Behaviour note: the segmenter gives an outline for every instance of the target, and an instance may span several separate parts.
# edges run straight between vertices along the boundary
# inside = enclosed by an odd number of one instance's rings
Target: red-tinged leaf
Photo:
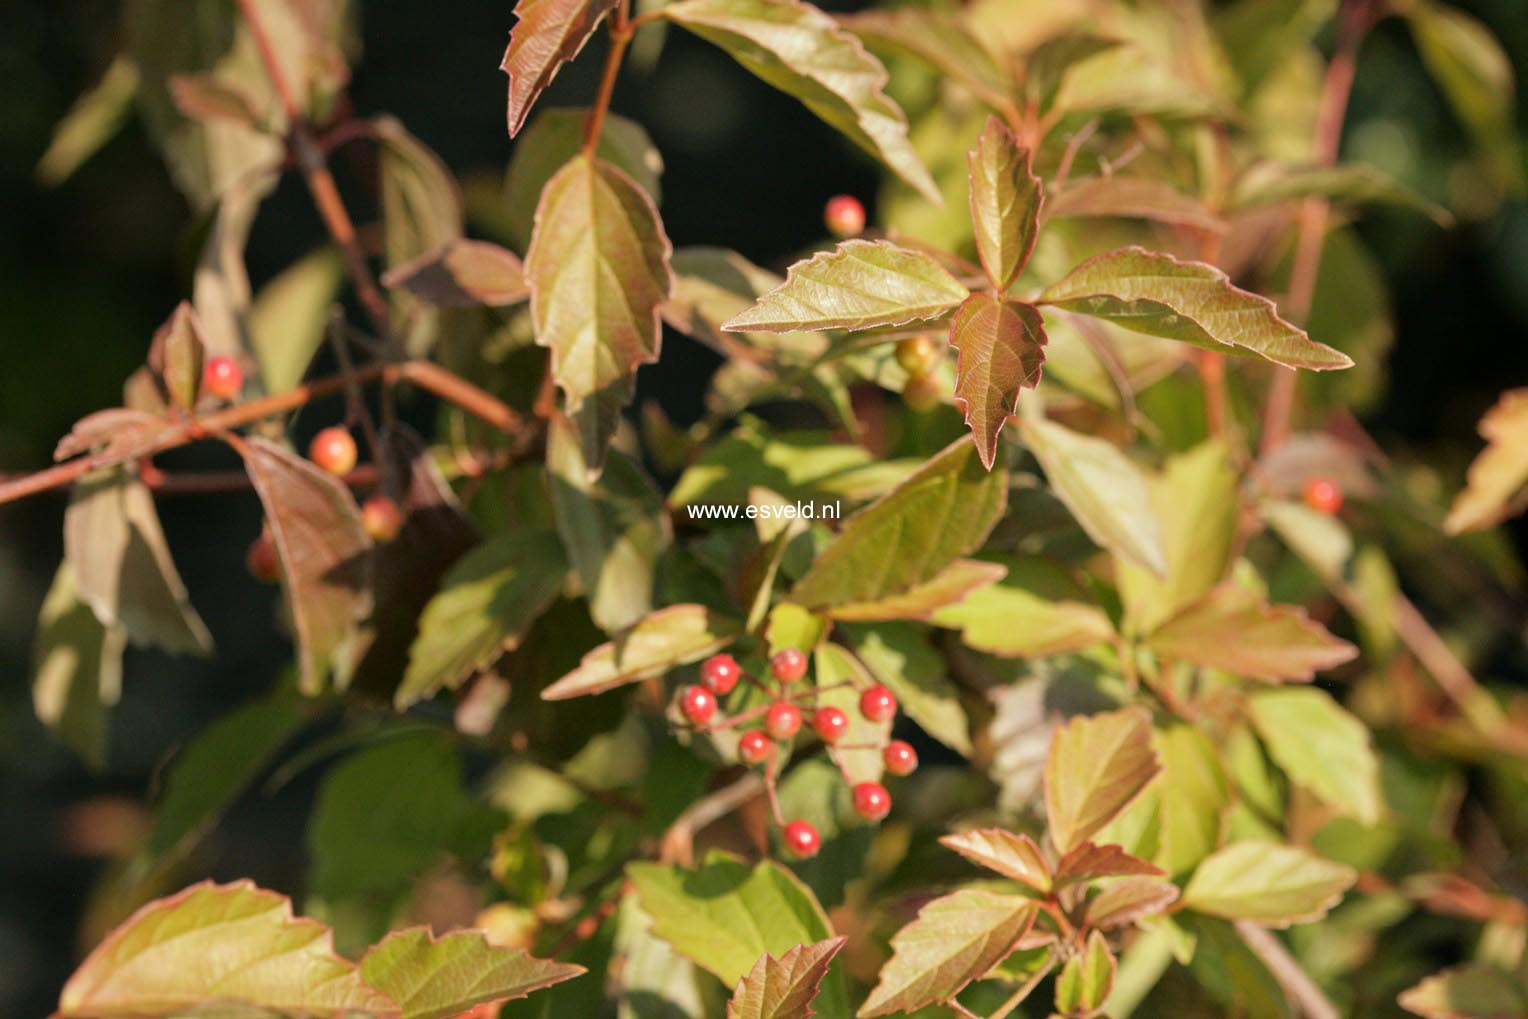
[[[1002,580],[1008,569],[1001,564],[967,559],[958,559],[928,581],[915,586],[900,594],[869,602],[859,602],[827,607],[828,614],[836,620],[866,622],[910,619],[925,620],[943,608],[961,603],[970,595]]]
[[[1144,708],[1128,708],[1117,711],[1073,718],[1055,732],[1045,765],[1044,796],[1052,842],[1063,855],[1084,842],[1126,808],[1161,769],[1152,745],[1151,715]]]
[[[658,359],[661,336],[659,312],[672,287],[671,246],[652,201],[639,185],[613,165],[579,153],[551,179],[542,193],[525,267],[531,291],[531,308],[537,343],[552,350],[552,374],[565,397],[565,411],[578,422],[586,462],[597,472],[622,407],[632,399],[637,367]]]
[[[1354,646],[1330,634],[1323,626],[1309,619],[1303,609],[1295,606],[1269,606],[1255,593],[1230,582],[1215,589],[1204,598],[1186,608],[1152,632],[1146,643],[1158,655],[1207,667],[1221,669],[1242,677],[1272,681],[1311,681],[1317,672],[1348,662],[1359,653]]]
[[[724,49],[745,68],[773,86],[799,99],[807,108],[873,156],[935,204],[941,201],[938,189],[908,139],[906,120],[901,110],[882,90],[888,79],[884,66],[866,51],[860,41],[817,7],[795,0],[682,0],[661,8],[664,16]]]
[[[1247,920],[1269,928],[1320,920],[1358,878],[1353,868],[1324,859],[1302,848],[1263,841],[1243,841],[1226,845],[1200,863],[1183,892],[1183,901],[1189,909],[1230,920]]]
[[[941,844],[983,867],[1023,883],[1042,894],[1049,894],[1053,884],[1052,870],[1041,849],[1028,835],[1012,833],[1002,829],[991,828],[972,830],[940,837]]]
[[[797,946],[776,959],[766,952],[738,983],[727,1006],[727,1019],[810,1019],[817,1014],[812,1006],[833,959],[846,943],[847,938],[836,937],[825,941]]]
[[[1102,877],[1163,876],[1164,872],[1152,863],[1129,854],[1119,845],[1099,845],[1089,841],[1079,845],[1060,859],[1056,866],[1056,883],[1060,885],[1091,881]]]
[[[1087,903],[1084,913],[1084,922],[1098,929],[1105,930],[1126,925],[1160,912],[1177,900],[1180,891],[1172,882],[1156,877],[1130,876],[1111,883]]]
[[[520,259],[508,250],[488,242],[460,239],[387,272],[381,280],[387,287],[401,287],[430,304],[442,307],[508,306],[526,299],[530,293]]]
[[[224,81],[212,74],[172,74],[167,82],[170,95],[179,111],[188,118],[195,120],[221,120],[254,131],[262,130],[265,124],[251,97],[232,83]]]
[[[205,882],[145,906],[109,935],[91,953],[64,986],[55,1019],[128,1019],[185,1013],[213,1005],[326,1019],[366,1016],[376,1019],[401,1019],[401,1009],[387,995],[364,984],[356,966],[334,953],[331,930],[318,922],[294,916],[290,900],[245,880],[224,886]]]
[[[1351,367],[1349,356],[1310,339],[1305,332],[1282,319],[1269,299],[1234,286],[1222,271],[1205,263],[1181,261],[1169,255],[1129,246],[1088,259],[1042,293],[1036,302],[1111,321],[1137,332],[1183,341],[1203,348],[1230,354],[1253,354],[1287,367],[1325,370]]]
[[[1222,233],[1228,229],[1228,224],[1205,207],[1201,201],[1155,178],[1116,175],[1074,180],[1061,190],[1048,196],[1042,215],[1047,219],[1066,217],[1101,217],[1137,219]]]
[[[1433,974],[1401,994],[1397,1002],[1407,1010],[1430,1019],[1524,1019],[1528,1014],[1528,990],[1509,973],[1481,964],[1467,964]]]
[[[722,324],[722,329],[734,332],[789,332],[824,329],[856,330],[940,318],[955,309],[971,293],[932,256],[884,241],[850,240],[789,267],[785,281],[758,299],[755,304]]]
[[[1094,1016],[1107,1000],[1114,983],[1117,964],[1104,936],[1096,930],[1090,934],[1082,951],[1070,958],[1057,978],[1054,998],[1057,1011],[1068,1016]]]
[[[1466,489],[1458,495],[1443,526],[1452,535],[1489,527],[1519,512],[1528,501],[1522,493],[1528,481],[1528,387],[1506,391],[1480,421],[1477,429],[1488,444],[1469,467]]]
[[[663,673],[671,668],[696,661],[730,644],[738,634],[737,624],[699,605],[681,603],[651,613],[614,641],[603,644],[586,654],[578,667],[542,691],[542,699],[559,700],[599,693]]]
[[[1016,407],[1019,390],[1036,386],[1040,380],[1046,339],[1042,317],[1033,306],[977,293],[967,298],[957,311],[950,327],[950,343],[958,349],[954,400],[964,412],[966,424],[970,427],[984,466],[990,470],[996,461],[999,434]]]
[[[519,0],[515,8],[517,22],[511,32],[509,43],[500,66],[509,77],[508,109],[507,114],[509,135],[515,136],[523,126],[535,101],[551,82],[562,65],[575,57],[592,35],[599,22],[615,4],[615,0]]]
[[[521,949],[492,946],[481,931],[455,931],[436,938],[424,927],[393,931],[360,960],[360,975],[367,985],[389,996],[401,1008],[401,1019],[446,1019],[483,1004],[523,998],[531,993],[586,973],[583,966],[535,958]]]
[[[94,412],[76,422],[68,434],[59,441],[54,452],[54,459],[60,461],[98,449],[98,458],[103,466],[134,459],[152,451],[161,437],[178,425],[161,415],[131,408],[121,407]]]
[[[148,354],[148,364],[157,377],[171,402],[182,410],[189,410],[195,406],[201,383],[206,344],[199,319],[189,302],[182,301],[153,337]]]
[[[336,653],[371,609],[371,543],[363,529],[354,499],[338,479],[272,441],[256,436],[238,446],[254,487],[261,500],[282,567],[283,583],[296,637],[302,689],[309,694],[319,693]]]
[[[999,293],[1006,292],[1029,261],[1038,233],[1039,216],[1043,200],[1041,181],[1032,171],[1030,150],[1020,146],[1011,131],[996,117],[990,117],[975,149],[967,153],[970,170],[969,204],[979,257],[990,281]]]
[[[1034,922],[1035,902],[1022,896],[1000,894],[969,887],[925,904],[914,921],[901,929],[891,940],[894,954],[882,969],[876,986],[857,1014],[861,1019],[915,1010],[950,1000],[973,981],[983,978],[1008,955]]]

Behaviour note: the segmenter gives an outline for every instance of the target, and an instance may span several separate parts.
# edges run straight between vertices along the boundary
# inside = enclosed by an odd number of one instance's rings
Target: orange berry
[[[355,468],[358,458],[356,443],[348,430],[338,425],[320,430],[309,445],[309,458],[322,469],[337,476],[343,476]]]
[[[824,222],[830,233],[839,238],[848,238],[857,236],[864,231],[866,223],[866,214],[862,203],[853,196],[840,194],[829,199],[824,208]]]
[[[232,401],[240,394],[244,381],[242,369],[237,361],[227,356],[217,356],[209,359],[204,366],[202,388],[208,393],[224,401]]]
[[[374,495],[366,500],[361,507],[361,521],[368,535],[377,543],[384,544],[393,540],[401,530],[404,522],[402,510],[394,500],[384,495]]]
[[[1307,505],[1318,512],[1328,515],[1336,515],[1341,509],[1344,502],[1344,494],[1340,486],[1330,478],[1316,477],[1307,481],[1303,490],[1303,498]]]

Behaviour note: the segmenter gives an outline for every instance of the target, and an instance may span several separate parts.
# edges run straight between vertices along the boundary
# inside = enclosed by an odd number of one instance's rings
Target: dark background
[[[0,11],[0,474],[46,466],[53,443],[77,417],[119,401],[122,378],[141,362],[153,329],[187,291],[190,215],[136,121],[56,191],[37,186],[32,171],[60,115],[97,78],[117,48],[117,5],[103,0],[15,0]],[[242,554],[259,527],[259,508],[250,494],[165,498],[159,506],[176,561],[219,646],[215,662],[129,651],[124,699],[112,720],[110,762],[104,773],[93,774],[34,721],[29,700],[30,652],[37,609],[62,553],[60,527],[65,498],[54,492],[0,510],[0,1015],[45,1015],[76,958],[75,928],[103,859],[79,848],[69,834],[84,811],[145,801],[159,764],[190,733],[238,702],[267,688],[290,654],[275,628],[276,592],[246,578]],[[665,159],[663,218],[675,245],[719,243],[770,266],[819,236],[821,203],[837,191],[873,196],[875,169],[793,101],[751,78],[720,52],[675,32],[654,71],[624,74],[613,107],[647,126]],[[1528,381],[1528,207],[1518,202],[1447,234],[1380,219],[1364,227],[1392,281],[1399,329],[1388,395],[1365,422],[1385,446],[1457,463],[1478,446],[1473,424],[1502,388]],[[393,111],[457,171],[501,171],[512,148],[504,128],[505,78],[497,68],[511,19],[511,0],[391,1],[363,4],[364,54],[350,91],[359,112]],[[1391,24],[1366,45],[1349,124],[1349,153],[1384,142],[1386,121],[1408,123],[1408,176],[1427,187],[1466,144],[1399,26]],[[220,879],[244,874],[286,891],[300,888],[301,830],[311,779],[300,779],[273,798],[250,797],[219,832],[212,871]],[[265,207],[248,255],[256,285],[321,239],[321,228],[299,184],[289,180]],[[711,363],[694,345],[674,344],[641,384],[682,420],[698,411],[698,377]],[[1472,0],[1461,5],[1489,23],[1528,80],[1528,7],[1515,0]],[[542,101],[548,105],[577,105],[592,97],[603,42],[598,39]],[[193,449],[165,459],[172,466],[229,465],[216,450]],[[319,406],[298,423],[307,432],[327,424],[338,408]]]

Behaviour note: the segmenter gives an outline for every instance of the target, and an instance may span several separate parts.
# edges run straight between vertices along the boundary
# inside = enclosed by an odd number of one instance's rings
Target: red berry
[[[911,378],[921,378],[933,374],[942,362],[947,344],[937,341],[930,335],[925,333],[901,340],[895,348],[895,359]]]
[[[883,757],[886,769],[892,774],[900,777],[911,774],[918,767],[918,759],[917,754],[913,747],[905,741],[893,740],[884,748]]]
[[[774,676],[782,683],[787,684],[796,682],[806,674],[808,664],[806,656],[799,650],[795,648],[786,648],[776,654],[771,660],[771,670]]]
[[[710,720],[717,712],[717,701],[714,694],[704,687],[694,685],[686,687],[681,693],[680,702],[681,710],[687,719],[697,725],[702,725]]]
[[[789,852],[798,859],[806,859],[815,856],[820,848],[821,840],[817,829],[807,821],[795,820],[786,825],[783,832],[784,840]]]
[[[204,367],[202,389],[223,401],[230,401],[236,398],[243,388],[243,370],[234,358],[223,356],[209,358]]]
[[[732,691],[736,686],[742,673],[741,667],[730,654],[717,654],[707,659],[701,666],[700,674],[702,683],[719,696],[724,696]]]
[[[1323,477],[1315,477],[1306,482],[1303,492],[1304,502],[1314,510],[1327,515],[1336,515],[1341,509],[1344,502],[1344,494],[1339,485],[1331,479]]]
[[[847,238],[857,236],[863,232],[866,224],[866,216],[864,207],[858,199],[849,195],[838,195],[829,199],[824,208],[824,222],[830,233],[839,238]]]
[[[772,738],[782,741],[791,739],[799,731],[802,720],[802,713],[796,705],[785,701],[777,701],[771,705],[765,716],[765,730]]]
[[[403,525],[403,514],[397,503],[392,499],[383,495],[374,495],[366,500],[361,507],[361,519],[364,529],[375,542],[384,544],[393,540],[401,530]]]
[[[280,576],[280,566],[277,551],[273,541],[268,533],[264,532],[249,545],[246,555],[246,565],[249,572],[256,580],[267,583],[276,582]]]
[[[827,744],[837,744],[848,732],[849,720],[845,712],[835,707],[823,707],[814,712],[813,725],[818,736]]]
[[[322,430],[313,438],[309,448],[309,458],[322,469],[337,476],[345,475],[355,468],[358,456],[355,442],[349,431],[342,427],[334,426]]]
[[[889,814],[891,807],[891,798],[889,793],[880,783],[864,782],[854,786],[852,793],[854,808],[858,814],[866,820],[874,822],[882,820]]]
[[[895,696],[886,686],[877,684],[864,691],[860,696],[859,707],[862,715],[871,722],[882,723],[890,721],[895,715],[897,710],[897,702]]]
[[[909,376],[902,390],[903,403],[908,409],[916,413],[925,413],[939,406],[943,399],[943,386],[936,373]]]
[[[740,737],[738,748],[739,757],[745,762],[751,764],[758,764],[763,762],[768,755],[771,744],[767,735],[762,730],[749,730]]]

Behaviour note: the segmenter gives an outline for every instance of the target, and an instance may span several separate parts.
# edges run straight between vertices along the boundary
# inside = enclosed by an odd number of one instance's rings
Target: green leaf
[[[979,257],[990,282],[998,293],[1007,291],[1027,264],[1037,238],[1041,205],[1043,200],[1041,182],[1031,169],[1032,155],[1028,149],[1020,146],[1011,131],[995,116],[989,119],[976,147],[969,152],[970,178],[969,204]]]
[[[207,881],[145,906],[105,938],[63,987],[56,1015],[61,1019],[123,1019],[181,1013],[217,1003],[325,1019],[362,1015],[376,1019],[398,1019],[401,1010],[388,997],[364,984],[355,966],[334,953],[330,930],[315,921],[294,917],[289,899],[244,881],[219,886]]]
[[[1357,655],[1357,649],[1306,616],[1304,609],[1294,606],[1268,606],[1257,593],[1229,582],[1183,610],[1152,632],[1146,643],[1159,656],[1224,670],[1241,677],[1277,681],[1286,680],[1311,681],[1316,673],[1347,662]]]
[[[1043,895],[1049,895],[1053,884],[1052,869],[1040,847],[1027,835],[1014,833],[998,828],[976,829],[940,837],[941,844],[957,852],[978,865],[1023,883]]]
[[[1118,564],[1118,583],[1125,606],[1125,627],[1130,633],[1145,633],[1209,592],[1227,573],[1238,521],[1238,479],[1229,462],[1226,447],[1218,441],[1209,441],[1170,459],[1163,473],[1151,480],[1151,503],[1160,526],[1166,569],[1161,577],[1124,560]]]
[[[518,0],[514,10],[517,19],[500,67],[509,77],[507,118],[509,135],[515,136],[523,126],[535,101],[550,84],[561,66],[575,58],[617,0]]]
[[[156,332],[151,342],[147,357],[148,365],[159,380],[172,405],[184,411],[190,411],[195,407],[202,379],[204,358],[207,346],[197,314],[189,302],[182,301]]]
[[[653,932],[731,987],[749,974],[762,954],[780,956],[801,945],[818,943],[834,937],[831,923],[808,889],[786,869],[767,859],[751,867],[727,854],[712,851],[697,870],[646,863],[632,864],[626,869],[645,910],[654,920]],[[829,972],[817,1001],[820,1015],[828,1019],[845,1019],[850,1013],[842,974]]]
[[[361,524],[354,498],[337,478],[264,437],[252,437],[237,447],[262,504],[282,568],[282,580],[297,640],[302,689],[310,695],[320,691],[332,660],[359,621],[371,611],[371,543]]]
[[[799,99],[808,109],[876,158],[937,205],[940,200],[936,187],[908,140],[906,119],[899,107],[881,91],[887,80],[886,70],[853,35],[838,26],[831,17],[812,5],[794,0],[680,0],[663,8],[663,15],[725,50],[745,68],[773,86]]]
[[[1399,995],[1398,1003],[1407,1010],[1430,1019],[1524,1019],[1528,1014],[1528,991],[1508,973],[1482,964],[1467,964],[1433,974]]]
[[[64,522],[65,558],[71,568],[78,597],[90,606],[103,627],[120,627],[134,644],[155,646],[175,654],[210,654],[212,638],[190,602],[188,593],[173,562],[149,489],[126,467],[88,474],[73,487]]]
[[[661,674],[671,668],[699,660],[731,643],[738,633],[737,623],[718,615],[701,605],[681,604],[659,609],[641,620],[616,640],[601,645],[584,656],[579,666],[542,691],[544,700],[559,700],[599,693]]]
[[[1292,1012],[1283,987],[1231,924],[1214,918],[1180,913],[1174,920],[1174,928],[1180,923],[1189,941],[1188,967],[1194,979],[1225,1007],[1252,1019],[1290,1019]]]
[[[957,80],[990,105],[1000,105],[1012,94],[1012,78],[969,23],[963,11],[904,6],[891,9],[867,10],[838,17],[840,25],[872,44],[894,47],[917,57],[951,78]]]
[[[360,963],[360,975],[367,985],[389,996],[401,1009],[400,1019],[445,1019],[484,1003],[515,999],[585,973],[582,966],[534,958],[522,950],[493,947],[481,931],[455,931],[436,938],[425,927],[395,931],[366,953]]]
[[[119,700],[122,682],[122,656],[128,639],[122,625],[104,626],[77,593],[72,569],[67,560],[60,565],[41,607],[33,653],[33,706],[39,720],[56,732],[95,768],[104,767],[106,758],[106,708]]]
[[[1118,40],[1078,31],[1058,35],[1043,42],[1028,53],[1023,60],[1023,92],[1026,99],[1042,109],[1051,105],[1067,75],[1074,67],[1092,57],[1121,45]]]
[[[869,602],[900,593],[931,580],[957,559],[978,550],[1002,515],[1006,503],[1007,481],[1005,472],[984,472],[972,443],[961,438],[936,455],[886,495],[849,518],[840,534],[815,561],[790,594],[791,599],[810,608],[840,603]]]
[[[721,326],[726,331],[792,332],[804,330],[839,329],[855,330],[939,318],[953,311],[971,293],[934,258],[922,252],[883,241],[850,240],[789,267],[785,281]],[[759,0],[783,5],[794,0]]]
[[[834,958],[846,943],[846,938],[836,937],[821,942],[798,945],[785,953],[777,960],[765,952],[746,975],[739,981],[727,1006],[727,1019],[810,1019],[817,1014],[812,1006]]]
[[[860,694],[874,684],[874,678],[854,655],[839,644],[825,643],[817,647],[813,660],[813,681],[817,690],[816,707],[837,707],[848,717],[848,728],[839,747],[833,752],[846,780],[852,785],[864,782],[880,782],[884,775],[885,765],[882,749],[891,737],[892,721],[875,722],[865,718],[858,708]]]
[[[1003,557],[995,561],[1006,567],[1006,575],[997,584],[981,588],[958,603],[939,609],[932,618],[936,625],[960,629],[963,641],[972,648],[1003,657],[1041,657],[1083,650],[1114,638],[1114,627],[1105,611],[1085,600],[1087,594],[1063,568],[1047,559]]]
[[[393,268],[383,276],[382,283],[389,287],[401,287],[427,303],[441,307],[508,306],[524,300],[529,294],[521,261],[512,252],[488,242],[457,238],[436,251],[427,252],[412,261]]]
[[[1102,439],[1076,432],[1054,422],[1039,418],[1023,423],[1025,443],[1041,465],[1055,495],[1066,505],[1088,536],[1099,545],[1160,576],[1167,571],[1160,525],[1153,508],[1150,490],[1145,476],[1121,450]]]
[[[1528,387],[1505,392],[1479,422],[1478,430],[1488,444],[1472,463],[1468,471],[1466,488],[1456,498],[1444,523],[1445,531],[1455,534],[1486,528],[1520,512],[1524,504],[1522,490],[1528,482]]]
[[[1272,757],[1294,783],[1307,787],[1327,803],[1370,825],[1378,822],[1384,807],[1379,778],[1379,765],[1368,728],[1323,691],[1309,687],[1260,691],[1248,700],[1248,714]]]
[[[39,159],[35,171],[38,181],[48,187],[59,186],[97,152],[119,131],[130,115],[139,88],[139,74],[136,63],[124,55],[118,55],[107,68],[98,82],[76,100],[55,127],[47,148]]]
[[[612,959],[610,971],[619,972],[619,989],[614,995],[608,987],[599,988],[598,999],[617,996],[616,1019],[705,1019],[719,1010],[723,992],[719,983],[693,963],[677,954],[669,944],[651,932],[652,920],[642,909],[637,895],[624,895],[618,908],[615,935],[616,959]],[[685,768],[692,768],[694,759],[687,750],[671,744],[683,758]],[[656,831],[662,831],[668,824],[650,813],[648,820],[659,820]],[[664,791],[665,797],[679,792],[671,782]],[[558,1012],[547,1001],[544,1015],[554,1015]],[[682,807],[693,800],[693,793],[685,791]],[[655,777],[650,773],[648,781],[652,783]]]
[[[575,433],[566,420],[559,418],[548,427],[547,464],[555,524],[565,550],[581,581],[592,618],[600,628],[612,634],[637,622],[652,610],[655,571],[660,558],[672,542],[672,529],[659,490],[636,461],[619,452],[608,453],[604,471],[596,478],[588,468]]]
[[[1151,744],[1151,714],[1139,707],[1088,716],[1078,716],[1056,729],[1045,765],[1044,796],[1052,843],[1064,854],[1085,841],[1123,811],[1158,773],[1160,766]]]
[[[594,470],[599,470],[621,409],[634,395],[636,368],[657,360],[661,339],[659,307],[669,295],[673,280],[669,260],[672,249],[651,199],[628,175],[612,165],[579,153],[558,172],[543,189],[525,267],[531,290],[531,308],[537,343],[552,350],[552,375],[565,397],[565,411],[578,422],[584,458]]]
[[[984,977],[1009,954],[1033,922],[1036,913],[1033,901],[1022,896],[1004,895],[977,888],[966,888],[932,901],[921,908],[916,919],[899,930],[892,938],[893,957],[881,969],[878,983],[856,1015],[870,1017],[915,1010],[950,1000],[972,981]]]
[[[460,238],[464,228],[463,201],[457,184],[449,169],[439,156],[408,131],[394,117],[384,115],[371,122],[379,147],[379,168],[385,261],[389,267],[399,266]]]
[[[742,426],[706,448],[678,479],[666,500],[672,508],[698,504],[747,504],[752,488],[766,488],[784,497],[805,502],[830,497],[853,502],[881,495],[922,465],[916,461],[877,461],[863,446],[831,441],[827,432],[771,433],[757,419],[745,418]]]
[[[984,465],[990,470],[996,461],[999,433],[1015,411],[1020,390],[1038,385],[1045,356],[1046,336],[1042,317],[1032,305],[1001,299],[982,293],[971,294],[960,306],[951,322],[949,341],[958,351],[954,399],[972,433]]]
[[[666,323],[725,355],[757,361],[761,353],[790,365],[814,363],[828,351],[830,338],[819,331],[777,333],[753,331],[736,334],[724,330],[722,325],[752,306],[762,295],[779,287],[783,280],[775,274],[750,263],[739,254],[723,248],[690,247],[676,251],[673,259],[676,281],[673,294],[662,310]]]
[[[848,642],[874,677],[893,691],[903,712],[928,734],[957,752],[969,757],[973,752],[966,713],[961,704],[958,690],[946,673],[947,666],[944,658],[928,639],[924,629],[905,623],[878,623],[872,626],[841,622],[837,631]]]
[[[1454,220],[1450,213],[1379,169],[1365,164],[1355,163],[1332,165],[1289,165],[1272,162],[1259,164],[1246,171],[1238,181],[1231,204],[1234,209],[1249,209],[1280,202],[1313,197],[1354,204],[1388,204],[1424,214],[1442,226],[1450,226]]]
[[[338,250],[327,245],[310,253],[280,272],[262,287],[249,309],[248,328],[252,349],[259,367],[262,386],[267,393],[281,393],[293,388],[301,381],[324,338],[331,319],[331,311],[344,278],[344,261]]]
[[[1222,271],[1203,263],[1183,261],[1138,247],[1128,247],[1089,258],[1040,295],[1038,303],[1112,321],[1135,331],[1185,342],[1227,354],[1254,354],[1287,367],[1326,370],[1352,366],[1347,355],[1309,339],[1305,332],[1281,319],[1270,300],[1234,286]]]
[[[1200,912],[1232,920],[1244,919],[1266,927],[1281,927],[1322,918],[1356,880],[1355,870],[1319,857],[1302,848],[1261,841],[1246,841],[1229,844],[1199,864],[1183,893],[1183,905]]]
[[[1000,564],[959,558],[934,577],[899,594],[869,602],[859,602],[827,607],[829,615],[836,620],[870,622],[913,619],[920,620],[927,619],[940,610],[960,604],[974,593],[990,586],[1006,575],[1006,568]]]
[[[1208,209],[1199,199],[1177,190],[1170,184],[1155,178],[1109,174],[1102,176],[1073,180],[1059,191],[1047,194],[1043,214],[1045,219],[1080,217],[1128,218],[1194,228],[1203,231],[1225,232],[1228,225]]]
[[[1206,732],[1192,725],[1174,724],[1156,733],[1156,746],[1163,769],[1154,789],[1158,818],[1157,847],[1152,859],[1171,875],[1184,875],[1220,846],[1226,826],[1226,815],[1233,802],[1233,789],[1220,753]]]
[[[535,619],[541,615],[562,590],[568,568],[554,535],[543,531],[513,531],[494,538],[466,555],[443,578],[441,590],[428,602],[420,618],[418,635],[410,648],[408,667],[393,699],[400,711],[444,688],[455,689],[478,672],[490,666],[499,655],[515,649]]]
[[[1055,990],[1055,1003],[1057,1010],[1065,1014],[1086,1016],[1095,1014],[1102,1006],[1112,989],[1117,964],[1102,933],[1096,930],[1090,934],[1082,951],[1068,960],[1058,977]]]

